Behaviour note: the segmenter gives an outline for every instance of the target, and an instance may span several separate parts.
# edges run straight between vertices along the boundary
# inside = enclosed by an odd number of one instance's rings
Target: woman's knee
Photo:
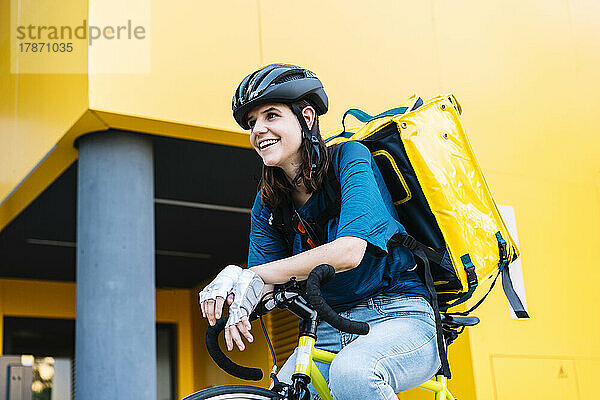
[[[361,393],[372,393],[376,388],[378,381],[386,381],[389,377],[385,376],[373,363],[358,354],[350,352],[340,352],[334,359],[330,367],[329,374],[329,386],[332,393],[336,399],[356,398]]]

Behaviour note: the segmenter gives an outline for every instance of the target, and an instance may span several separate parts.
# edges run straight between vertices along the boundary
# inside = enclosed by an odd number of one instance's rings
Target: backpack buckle
[[[405,246],[412,250],[417,248],[416,247],[417,241],[411,236],[406,236],[404,240]]]
[[[501,232],[497,232],[496,235],[495,235],[498,241],[499,253],[499,261],[500,267],[501,269],[508,264],[508,258],[507,243],[502,236]]]
[[[401,246],[405,247],[411,250],[416,250],[417,241],[412,236],[405,234],[407,235],[400,235],[398,242]]]

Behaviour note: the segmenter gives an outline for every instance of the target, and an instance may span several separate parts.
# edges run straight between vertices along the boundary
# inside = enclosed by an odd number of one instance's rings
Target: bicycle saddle
[[[441,320],[442,324],[446,325],[452,328],[456,328],[468,326],[473,326],[479,323],[480,319],[475,316],[460,316],[441,314]]]

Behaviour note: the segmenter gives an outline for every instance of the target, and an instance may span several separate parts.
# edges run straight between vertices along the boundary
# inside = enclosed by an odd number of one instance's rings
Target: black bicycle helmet
[[[244,129],[250,129],[246,119],[246,114],[256,106],[268,103],[282,103],[289,104],[292,111],[296,116],[301,126],[304,138],[312,143],[310,156],[311,168],[311,174],[315,171],[321,158],[315,124],[309,129],[303,116],[302,110],[294,103],[302,99],[309,101],[319,115],[325,114],[328,109],[328,99],[321,82],[312,71],[293,65],[277,63],[266,66],[245,77],[238,87],[232,99],[232,105],[233,115],[238,124]]]
[[[268,103],[281,103],[290,104],[302,99],[308,100],[314,107],[318,115],[326,114],[328,107],[328,99],[321,82],[312,71],[292,65],[284,64],[270,64],[247,76],[242,80],[233,97],[232,104],[233,115],[237,123],[244,129],[250,129],[246,119],[246,114],[255,106]]]

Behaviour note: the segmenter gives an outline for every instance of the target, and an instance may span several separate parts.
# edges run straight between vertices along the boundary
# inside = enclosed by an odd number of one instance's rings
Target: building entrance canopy
[[[156,287],[191,288],[208,279],[228,263],[245,263],[247,257],[249,224],[249,212],[254,200],[260,175],[260,158],[250,149],[162,137],[153,137],[155,182],[155,231]],[[69,281],[75,281],[77,162],[75,162],[16,218],[0,232],[0,277]]]

